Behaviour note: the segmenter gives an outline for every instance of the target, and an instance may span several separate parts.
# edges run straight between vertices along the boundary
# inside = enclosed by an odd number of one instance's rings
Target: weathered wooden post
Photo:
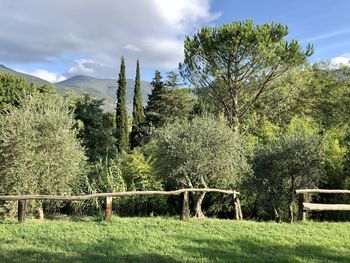
[[[189,212],[190,214],[189,205],[189,192],[187,191],[186,190],[183,194],[183,204],[181,213],[180,218],[181,220],[185,220],[189,219]]]
[[[113,198],[109,196],[107,196],[106,199],[106,204],[105,219],[106,222],[109,223],[111,219],[112,213],[112,202]]]
[[[305,222],[306,220],[306,211],[304,211],[304,207],[303,203],[306,201],[307,195],[306,193],[299,193],[298,196],[298,221],[301,222]]]
[[[239,207],[237,201],[237,195],[235,191],[233,192],[233,196],[234,212],[234,219],[238,220],[240,219],[239,212]]]
[[[26,206],[26,200],[18,200],[18,221],[20,224],[25,222]]]
[[[236,195],[236,200],[238,211],[239,220],[243,220],[243,216],[242,212],[239,198],[237,194]]]

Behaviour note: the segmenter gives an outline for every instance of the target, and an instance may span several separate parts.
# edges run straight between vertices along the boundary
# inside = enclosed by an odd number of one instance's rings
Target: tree
[[[128,121],[126,107],[126,83],[125,68],[125,64],[124,57],[122,57],[121,60],[120,72],[119,74],[117,94],[116,117],[116,131],[115,135],[117,142],[117,147],[119,152],[128,150]]]
[[[129,154],[123,154],[121,165],[127,191],[138,191],[159,190],[163,190],[163,188],[161,179],[156,177],[155,170],[152,157],[150,156],[146,158],[144,154],[137,149],[135,149]],[[124,214],[133,215],[148,215],[153,212],[157,213],[163,210],[165,205],[165,199],[160,196],[136,196],[132,197],[128,197],[126,201],[125,206],[122,210]]]
[[[132,138],[130,139],[131,149],[132,149],[140,145],[141,141],[142,141],[141,126],[143,125],[145,116],[144,115],[144,110],[142,97],[141,88],[140,71],[139,62],[137,59],[137,64],[135,82],[134,94],[133,103],[133,112],[132,127],[132,131],[130,137]]]
[[[283,39],[288,35],[288,28],[280,24],[264,24],[254,26],[251,19],[244,22],[235,22],[217,27],[206,27],[199,30],[193,37],[187,36],[185,40],[185,57],[184,62],[180,64],[180,74],[198,89],[206,89],[209,96],[220,105],[234,131],[238,131],[239,123],[262,94],[272,89],[271,83],[289,70],[303,63],[313,52],[313,47],[309,44],[304,52],[296,40],[287,41]]]
[[[192,90],[188,88],[180,88],[179,77],[175,72],[168,72],[168,77],[165,83],[161,80],[162,78],[159,71],[156,71],[155,76],[152,82],[153,87],[152,93],[149,97],[148,104],[145,111],[146,118],[145,119],[146,141],[151,133],[152,129],[160,128],[169,123],[172,123],[178,120],[184,120],[188,119],[197,99],[192,94]]]
[[[35,86],[27,83],[23,78],[19,78],[12,74],[0,72],[0,111],[8,111],[14,107],[18,107],[22,98],[33,93],[35,90]]]
[[[4,195],[29,194],[56,194],[69,195],[82,174],[86,159],[84,151],[76,137],[76,130],[74,130],[75,121],[72,113],[57,95],[39,94],[34,94],[21,101],[21,106],[13,109],[8,113],[0,116],[0,194]]]
[[[94,162],[102,158],[114,158],[117,151],[115,139],[113,135],[114,126],[113,123],[113,117],[111,113],[105,113],[101,107],[103,104],[103,100],[92,99],[89,95],[85,94],[85,95],[76,99],[74,110],[75,115],[75,119],[79,121],[81,125],[79,126],[78,138],[82,140],[83,145],[85,149],[90,162]]]
[[[153,141],[154,145],[155,166],[158,170],[159,177],[163,177],[167,188],[175,189],[179,187],[196,188],[221,187],[233,189],[239,179],[251,170],[245,157],[245,150],[243,142],[240,136],[233,133],[226,124],[224,120],[217,120],[210,117],[196,117],[189,121],[187,120],[167,125],[156,134]],[[205,192],[197,195],[195,209],[195,217],[203,217],[202,206],[202,202],[205,196]]]
[[[180,76],[176,73],[174,71],[171,71],[167,72],[167,80],[165,84],[168,89],[169,90],[173,90],[178,88],[183,85],[182,84],[180,81]]]
[[[321,144],[321,138],[316,124],[311,118],[304,118],[296,117],[291,120],[290,124],[278,133],[276,133],[277,129],[271,127],[263,130],[268,131],[265,135],[262,142],[256,145],[255,155],[253,161],[253,165],[254,173],[247,177],[244,186],[246,194],[254,196],[260,211],[258,211],[261,215],[265,208],[274,214],[275,220],[279,221],[287,214],[290,221],[293,221],[293,203],[295,199],[295,190],[302,188],[312,188],[318,186],[321,176],[323,168],[323,156]]]
[[[166,104],[164,100],[164,95],[166,94],[167,90],[162,80],[162,77],[160,71],[156,71],[153,79],[151,83],[153,87],[152,92],[149,96],[148,102],[145,111],[145,122],[148,127],[148,130],[152,128],[152,127],[156,128],[160,127],[165,123],[165,119],[163,113],[166,106]]]

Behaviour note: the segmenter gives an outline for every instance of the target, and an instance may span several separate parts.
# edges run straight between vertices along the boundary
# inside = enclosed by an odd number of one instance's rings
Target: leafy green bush
[[[243,182],[243,189],[247,197],[248,208],[251,212],[253,209],[259,218],[270,219],[274,217],[278,221],[288,218],[293,221],[294,208],[293,204],[295,195],[295,190],[301,188],[316,187],[321,177],[324,158],[321,145],[321,139],[317,125],[311,118],[299,118],[295,117],[276,137],[272,136],[256,146],[255,155],[253,162],[254,173]]]
[[[76,137],[76,132],[73,128],[75,121],[72,113],[61,99],[55,94],[35,94],[21,101],[21,106],[17,108],[13,108],[8,114],[0,115],[0,194],[71,194],[74,186],[78,181],[83,172],[86,158],[82,147]]]

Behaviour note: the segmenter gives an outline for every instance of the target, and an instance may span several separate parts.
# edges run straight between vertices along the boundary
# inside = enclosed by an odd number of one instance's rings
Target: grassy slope
[[[22,225],[12,222],[0,222],[0,262],[168,262],[333,262],[350,262],[350,223],[326,223],[284,224],[247,222],[240,222],[221,220],[212,220],[183,222],[175,219],[149,218],[118,218],[114,217],[111,224],[89,221],[47,221],[41,222],[29,221]]]

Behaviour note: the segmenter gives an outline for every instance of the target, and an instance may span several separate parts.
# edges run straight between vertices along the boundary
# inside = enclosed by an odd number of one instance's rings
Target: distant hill
[[[8,72],[25,79],[30,83],[34,83],[38,85],[50,84],[55,86],[58,93],[62,95],[68,91],[72,91],[79,95],[86,93],[93,97],[97,99],[104,99],[104,110],[109,111],[113,111],[115,106],[117,84],[117,80],[113,79],[100,79],[82,75],[78,75],[58,83],[51,83],[42,79],[38,78],[28,74],[21,73],[6,67],[0,64],[0,72]],[[127,108],[130,113],[132,110],[133,95],[134,85],[134,80],[128,78],[127,83],[127,94],[126,98],[127,102]],[[141,88],[144,101],[146,103],[148,99],[148,94],[151,94],[152,87],[150,83],[145,81],[141,81]]]
[[[19,72],[16,71],[6,67],[6,66],[0,64],[0,72],[6,72],[11,73],[19,77],[24,78],[27,82],[32,83],[34,83],[38,85],[51,84],[51,83],[47,81],[37,77],[27,74]]]

